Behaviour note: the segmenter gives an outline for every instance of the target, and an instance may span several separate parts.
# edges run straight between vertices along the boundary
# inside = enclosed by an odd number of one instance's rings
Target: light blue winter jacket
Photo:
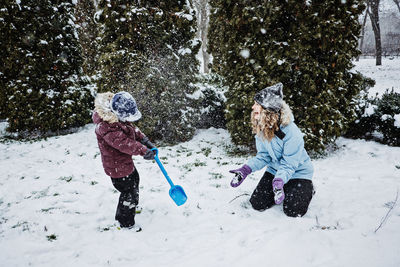
[[[313,166],[304,146],[303,134],[293,121],[293,116],[291,111],[287,104],[284,103],[281,117],[281,129],[285,136],[282,140],[276,135],[270,142],[257,135],[255,137],[256,143],[257,155],[249,160],[247,164],[252,170],[253,172],[261,169],[267,166],[267,171],[275,176],[283,179],[284,183],[286,183],[291,179],[299,178],[311,180],[313,175]]]

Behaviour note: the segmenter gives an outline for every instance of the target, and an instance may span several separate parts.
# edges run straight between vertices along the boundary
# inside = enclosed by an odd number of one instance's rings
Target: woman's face
[[[259,119],[263,108],[262,107],[261,105],[260,105],[256,102],[255,101],[252,107],[252,109],[254,116],[254,117],[257,121]]]

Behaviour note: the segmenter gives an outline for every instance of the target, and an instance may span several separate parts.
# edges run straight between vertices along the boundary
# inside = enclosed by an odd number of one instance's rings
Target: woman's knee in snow
[[[270,205],[266,202],[262,202],[253,200],[254,199],[250,199],[250,202],[253,208],[254,209],[258,211],[263,211],[272,207],[272,205]]]
[[[299,208],[300,207],[295,207],[288,205],[284,205],[283,207],[283,211],[287,216],[292,217],[300,217],[304,216],[307,212],[308,208],[308,205],[307,207],[303,207]]]

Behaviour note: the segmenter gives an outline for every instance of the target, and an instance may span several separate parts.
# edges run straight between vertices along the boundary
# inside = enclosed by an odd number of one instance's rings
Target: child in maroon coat
[[[154,159],[154,152],[150,149],[155,147],[144,134],[131,123],[140,119],[141,114],[133,97],[128,92],[120,92],[115,94],[109,92],[98,94],[95,100],[95,108],[93,116],[93,120],[96,125],[96,133],[102,161],[105,172],[110,177],[114,186],[120,193],[115,219],[119,221],[121,227],[133,227],[135,223],[134,219],[139,198],[139,175],[131,157],[139,155],[148,160]]]

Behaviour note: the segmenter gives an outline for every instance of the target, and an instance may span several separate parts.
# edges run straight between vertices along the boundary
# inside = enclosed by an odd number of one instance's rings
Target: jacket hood
[[[293,120],[294,122],[294,117],[292,112],[290,108],[286,102],[284,101],[282,101],[281,116],[281,124],[282,126],[286,126],[290,124]]]
[[[106,122],[111,123],[118,122],[118,118],[116,114],[111,110],[111,106],[110,104],[112,99],[114,95],[114,93],[108,92],[104,93],[98,93],[95,99],[95,114],[93,115],[93,119],[96,124],[102,120]],[[98,118],[97,119],[96,112],[98,116]]]

